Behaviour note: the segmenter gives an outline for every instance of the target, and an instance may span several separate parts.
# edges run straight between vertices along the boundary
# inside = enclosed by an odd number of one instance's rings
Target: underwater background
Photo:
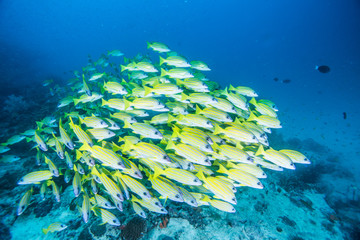
[[[47,1],[1,0],[0,7],[0,142],[36,126],[35,122],[53,113],[60,98],[51,94],[49,86],[45,86],[44,81],[51,79],[60,87],[65,86],[75,70],[79,70],[87,64],[89,58],[96,59],[109,50],[119,49],[128,57],[147,52],[146,41],[162,42],[183,56],[204,61],[212,70],[205,75],[211,80],[219,83],[223,89],[228,85],[252,87],[262,98],[273,100],[279,109],[278,116],[282,124],[282,129],[275,129],[269,137],[270,145],[276,149],[289,148],[303,152],[313,164],[297,166],[296,170],[271,173],[267,172],[268,178],[263,181],[264,189],[245,190],[238,196],[237,213],[233,214],[204,207],[200,210],[190,208],[182,209],[181,205],[169,203],[169,224],[165,227],[158,227],[164,216],[150,212],[145,223],[135,218],[133,213],[121,213],[122,229],[96,223],[84,223],[76,210],[69,211],[64,199],[58,207],[54,198],[41,205],[36,204],[41,200],[34,198],[24,215],[16,216],[17,205],[25,190],[16,183],[25,173],[22,169],[32,170],[35,160],[29,160],[31,144],[24,141],[13,146],[8,153],[22,157],[17,162],[1,162],[0,199],[0,239],[121,239],[261,239],[360,239],[359,227],[360,219],[360,162],[360,110],[358,106],[360,85],[360,31],[360,2],[355,0],[286,1],[282,0],[234,1],[193,0],[179,1]],[[54,222],[59,215],[70,227],[65,230],[44,235],[41,229]],[[322,65],[330,66],[330,71],[325,74],[314,68]],[[132,218],[140,229],[125,226]]]

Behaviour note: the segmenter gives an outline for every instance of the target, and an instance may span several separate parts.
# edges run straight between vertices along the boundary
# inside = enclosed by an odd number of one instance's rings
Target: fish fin
[[[168,123],[170,123],[174,121],[176,121],[176,117],[175,117],[170,114],[168,114]]]
[[[80,101],[80,99],[74,99],[74,105],[76,106]]]
[[[180,79],[176,79],[176,84],[179,85],[184,85],[184,81],[183,81]]]
[[[163,170],[157,166],[156,167],[155,165],[154,170],[153,178],[156,178],[161,175],[164,174],[164,170]]]
[[[242,149],[244,148],[241,144],[239,140],[236,144],[236,148],[243,150]]]
[[[254,97],[252,98],[250,98],[252,99],[248,102],[255,106],[257,105],[257,103]]]
[[[165,59],[160,56],[160,58],[159,62],[160,66],[165,63]]]
[[[196,110],[195,114],[201,114],[202,111],[200,107],[196,104]]]
[[[167,145],[168,141],[164,138],[162,138],[160,142],[160,144]]]
[[[248,121],[256,121],[257,118],[251,110],[250,115],[247,120]]]
[[[95,166],[93,168],[92,166],[91,173],[92,174],[98,176],[100,176],[100,174]]]
[[[178,127],[174,126],[172,127],[173,133],[171,137],[171,138],[175,138],[179,137],[180,133],[179,132],[180,129]]]
[[[189,96],[182,92],[181,95],[181,100],[183,101],[189,99]]]
[[[49,230],[44,228],[43,227],[42,232],[46,235],[47,234]]]
[[[229,90],[232,91],[236,91],[236,88],[234,87],[230,84],[229,86]]]
[[[205,179],[205,177],[202,170],[200,169],[198,173],[196,175],[200,180],[204,181]]]
[[[145,93],[145,97],[146,96],[152,92],[152,88],[148,87],[149,86],[144,86]]]
[[[134,144],[130,141],[129,140],[125,140],[125,143],[122,151],[125,152],[129,152],[132,148]]]
[[[91,149],[90,145],[85,141],[81,147],[78,149],[81,151],[90,151]]]
[[[255,154],[255,156],[264,155],[265,151],[264,150],[263,145],[260,145],[258,149]]]
[[[123,150],[121,149],[123,148],[119,146],[113,142],[112,143],[112,150],[115,152]]]
[[[219,170],[217,172],[221,173],[225,173],[225,175],[228,171],[223,165],[219,164],[218,167],[219,165]]]
[[[126,70],[126,66],[122,65],[120,66],[121,68],[121,72],[125,71]]]
[[[169,141],[165,149],[167,150],[170,149],[175,149],[176,146],[172,140],[169,140]]]
[[[212,134],[217,135],[220,133],[222,133],[223,130],[219,125],[215,123],[215,126],[214,133]]]
[[[107,101],[102,98],[102,102],[101,106],[107,105],[109,103]]]
[[[129,108],[131,106],[131,102],[124,98],[124,100],[125,110]]]
[[[234,123],[241,124],[241,122],[239,118],[237,116],[234,121]]]
[[[124,127],[122,128],[131,128],[131,124],[125,119],[124,122]]]
[[[161,69],[161,75],[160,76],[162,77],[168,75],[168,72],[162,68]]]

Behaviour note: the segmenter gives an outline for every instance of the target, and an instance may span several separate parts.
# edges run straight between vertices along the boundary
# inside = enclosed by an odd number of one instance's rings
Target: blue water
[[[0,5],[0,99],[3,103],[8,95],[23,95],[27,87],[42,82],[51,77],[64,84],[72,75],[72,71],[81,69],[87,62],[89,54],[94,60],[111,49],[120,49],[127,56],[134,56],[140,52],[146,52],[146,41],[158,41],[166,43],[170,48],[192,60],[201,60],[207,63],[212,70],[208,75],[211,80],[219,82],[224,88],[228,84],[249,86],[255,89],[261,97],[273,100],[278,106],[284,128],[279,132],[286,138],[312,139],[342,155],[346,161],[338,162],[354,174],[354,184],[359,186],[360,128],[359,120],[360,60],[360,2],[356,0],[340,1],[334,0],[302,1],[268,0],[246,1],[224,1],[205,0],[167,1],[156,0],[150,1],[82,1],[49,1],[1,0]],[[315,65],[328,65],[332,70],[325,74],[315,70]],[[33,93],[34,99],[42,95],[41,89]],[[290,83],[282,83],[286,79],[290,79]],[[348,118],[342,117],[345,111]]]

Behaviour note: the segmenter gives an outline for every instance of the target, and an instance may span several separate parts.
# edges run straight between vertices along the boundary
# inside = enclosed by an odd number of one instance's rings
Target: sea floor
[[[34,168],[35,159],[28,150],[31,146],[24,141],[16,144],[8,154],[18,154],[22,159],[13,163],[1,163],[0,172],[0,239],[108,239],[161,239],[165,240],[178,239],[284,239],[288,240],[327,239],[359,239],[360,209],[360,196],[356,178],[353,170],[343,163],[348,157],[345,152],[325,144],[313,136],[318,136],[317,131],[292,130],[291,124],[280,130],[274,131],[270,138],[271,145],[276,149],[286,148],[295,149],[304,153],[312,161],[311,165],[298,165],[295,171],[287,170],[280,172],[266,171],[268,178],[262,180],[265,189],[260,190],[243,187],[237,191],[237,198],[236,213],[226,213],[206,206],[195,208],[189,206],[168,201],[165,205],[170,214],[162,215],[149,213],[146,220],[139,218],[125,204],[123,213],[118,211],[116,215],[122,223],[122,227],[115,227],[108,225],[100,225],[99,219],[92,215],[89,222],[85,224],[77,210],[73,195],[71,184],[63,185],[60,203],[57,203],[52,195],[48,194],[45,201],[40,200],[39,191],[35,190],[30,207],[21,215],[16,217],[16,207],[26,187],[15,184],[20,177]],[[35,114],[24,122],[9,117],[1,119],[13,119],[3,123],[0,139],[5,140],[17,132],[25,131],[29,126],[29,122],[33,122],[40,117]],[[56,221],[64,222],[69,227],[62,232],[43,234],[41,229]],[[42,109],[39,115],[51,112],[47,109]],[[284,116],[282,121],[292,121],[291,117]],[[306,120],[302,127],[306,129]],[[51,101],[48,106],[53,106]]]

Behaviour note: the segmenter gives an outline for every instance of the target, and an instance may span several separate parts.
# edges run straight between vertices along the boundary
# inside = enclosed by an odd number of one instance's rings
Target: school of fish
[[[37,122],[37,129],[30,129],[23,133],[12,137],[0,147],[1,153],[7,152],[12,145],[25,139],[34,145],[36,163],[42,169],[25,174],[17,183],[28,187],[18,205],[17,214],[21,215],[27,208],[32,198],[38,200],[47,198],[50,192],[59,203],[65,186],[72,189],[78,204],[78,209],[85,224],[94,216],[100,218],[102,223],[117,226],[121,224],[117,216],[126,208],[144,218],[148,212],[163,214],[168,213],[164,205],[170,201],[183,202],[194,207],[207,205],[233,214],[237,200],[235,194],[239,187],[263,188],[260,179],[267,178],[265,170],[283,171],[283,169],[295,169],[295,164],[310,164],[309,159],[298,151],[287,149],[276,150],[270,147],[267,137],[272,128],[282,128],[277,115],[278,109],[272,101],[258,98],[258,94],[251,88],[243,86],[229,86],[222,90],[217,83],[207,79],[204,73],[211,70],[203,61],[190,61],[170,49],[164,43],[153,42],[148,44],[148,48],[152,50],[148,55],[138,55],[132,59],[128,58],[119,50],[110,51],[95,62],[91,62],[80,71],[75,71],[66,88],[68,95],[61,99],[55,113]],[[66,229],[66,224],[55,222],[42,232],[46,233]],[[2,160],[6,163],[13,162],[16,157],[5,155]],[[39,188],[40,194],[33,196],[33,188]],[[159,63],[152,61],[149,56],[160,59]],[[63,188],[59,188],[60,181],[65,181]]]

